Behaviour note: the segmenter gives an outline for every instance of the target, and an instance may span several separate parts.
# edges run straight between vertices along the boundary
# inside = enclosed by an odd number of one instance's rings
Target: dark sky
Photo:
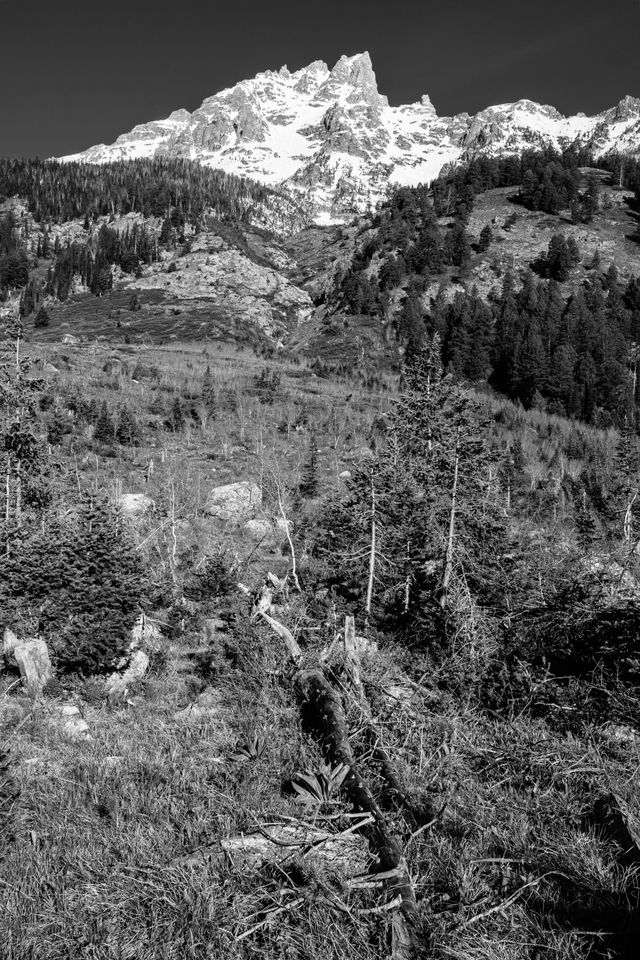
[[[98,142],[110,142],[137,123],[164,117],[178,106],[193,110],[207,96],[267,68],[275,69],[286,63],[292,71],[318,58],[332,65],[340,55],[370,50],[380,89],[394,104],[411,102],[428,92],[440,115],[476,111],[491,104],[525,97],[557,106],[563,112],[596,112],[613,105],[627,93],[640,97],[640,0],[481,0],[390,0],[384,5],[358,0],[264,0],[260,3],[233,0],[0,0],[0,155],[56,155],[78,151]]]

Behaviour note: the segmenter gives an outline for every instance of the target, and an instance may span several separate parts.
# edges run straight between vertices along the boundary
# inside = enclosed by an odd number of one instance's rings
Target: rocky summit
[[[590,148],[599,157],[615,150],[637,156],[640,151],[640,100],[628,96],[611,109],[591,117],[581,114],[566,118],[554,108],[526,100],[489,107],[473,116],[465,113],[452,117],[439,117],[428,95],[410,105],[392,106],[378,88],[370,56],[366,53],[341,57],[332,69],[319,60],[295,72],[269,70],[207,98],[192,114],[184,109],[174,111],[167,119],[138,125],[109,145],[101,144],[62,159],[95,163],[151,157],[184,157],[276,187],[298,199],[317,223],[341,222],[378,204],[390,184],[415,185],[433,180],[446,164],[466,161],[478,155],[520,154],[524,149],[551,146],[559,148],[573,144]]]

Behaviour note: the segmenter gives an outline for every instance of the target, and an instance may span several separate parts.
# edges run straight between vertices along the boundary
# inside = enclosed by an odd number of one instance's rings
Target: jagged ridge
[[[640,100],[627,95],[617,106],[595,116],[563,116],[554,108],[526,100],[489,107],[474,116],[439,117],[428,96],[413,104],[393,108],[379,91],[369,53],[341,57],[332,70],[321,60],[292,73],[284,66],[278,71],[266,71],[204,100],[196,111],[176,110],[166,119],[137,126],[109,146],[102,144],[63,159],[96,163],[146,157],[184,157],[268,184],[280,186],[306,204],[317,223],[339,222],[378,203],[390,184],[415,185],[432,180],[446,164],[467,160],[480,154],[518,153],[527,148],[562,147],[573,143],[592,149],[597,157],[616,151],[640,155]]]

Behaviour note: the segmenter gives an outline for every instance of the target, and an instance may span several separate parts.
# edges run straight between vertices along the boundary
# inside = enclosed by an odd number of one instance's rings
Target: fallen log
[[[339,832],[303,824],[290,824],[274,823],[261,826],[254,832],[225,838],[213,845],[199,848],[175,860],[172,865],[198,869],[205,863],[226,856],[247,865],[255,866],[264,862],[275,862],[281,866],[292,858],[302,859],[312,865],[338,871],[347,877],[355,876],[366,868],[366,850],[363,838],[358,838],[357,831],[361,829],[363,821],[358,820],[354,826]],[[364,823],[371,822],[370,818],[365,818]]]
[[[371,853],[376,860],[375,876],[383,877],[393,903],[392,936],[392,960],[413,960],[425,954],[426,943],[421,942],[419,916],[415,894],[405,859],[401,838],[392,831],[381,808],[357,765],[350,741],[348,728],[341,699],[322,669],[301,669],[302,651],[288,629],[265,612],[260,612],[263,618],[284,642],[290,657],[297,669],[295,681],[301,703],[301,710],[305,724],[319,742],[327,761],[334,767],[344,764],[349,770],[342,784],[342,790],[355,811],[370,815],[372,821],[362,828]],[[345,630],[345,661],[354,685],[366,703],[361,681],[353,618],[347,618]]]
[[[345,619],[344,638],[344,666],[346,675],[355,692],[359,707],[363,714],[366,724],[364,732],[372,756],[386,785],[382,799],[386,801],[385,806],[401,810],[411,829],[415,830],[434,819],[434,811],[431,804],[415,800],[406,793],[390,757],[382,745],[380,737],[373,721],[373,713],[362,682],[358,644],[355,631],[355,619],[348,615]]]
[[[392,931],[392,955],[395,960],[414,960],[423,950],[425,944],[419,944],[418,910],[413,887],[404,858],[401,839],[392,832],[380,807],[367,783],[358,768],[349,739],[349,733],[341,699],[321,670],[299,670],[296,681],[301,701],[304,720],[321,744],[327,760],[333,765],[345,764],[349,771],[343,783],[343,791],[355,810],[372,815],[373,822],[362,830],[377,861],[376,872],[387,874],[386,883],[393,899],[398,898],[399,907],[393,918]]]

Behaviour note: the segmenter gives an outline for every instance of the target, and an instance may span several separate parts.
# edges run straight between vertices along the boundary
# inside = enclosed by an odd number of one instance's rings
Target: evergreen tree
[[[213,379],[209,365],[207,365],[202,386],[202,402],[209,418],[215,419],[217,412],[217,398]]]
[[[53,651],[57,664],[64,669],[89,673],[109,671],[126,650],[129,642],[129,632],[142,607],[146,590],[146,582],[139,555],[117,516],[106,503],[95,498],[87,498],[79,505],[76,523],[51,517],[30,535],[18,541],[11,555],[0,559],[0,604],[11,622],[24,625],[24,629],[43,634]]]
[[[107,402],[103,400],[94,429],[94,440],[102,444],[110,445],[115,440],[115,433],[114,424],[108,408]]]
[[[317,438],[313,428],[310,433],[307,458],[302,467],[299,489],[301,494],[306,498],[312,498],[316,496],[318,491],[318,461]]]
[[[127,406],[123,406],[119,412],[117,425],[115,433],[115,437],[120,444],[132,446],[136,446],[140,440],[140,430],[137,421]]]
[[[591,173],[588,178],[586,190],[582,202],[582,218],[584,223],[591,223],[599,210],[600,204],[600,182],[597,174]]]
[[[493,240],[493,235],[490,224],[486,224],[480,232],[477,248],[479,253],[485,252],[490,246]]]
[[[47,311],[43,304],[38,310],[34,319],[34,328],[40,328],[47,327],[50,321],[48,312]]]
[[[0,463],[2,467],[4,500],[3,511],[5,548],[8,553],[15,538],[23,525],[26,506],[41,507],[50,499],[47,472],[47,460],[42,447],[37,418],[37,402],[44,385],[40,378],[31,376],[32,360],[22,355],[22,325],[19,319],[7,319],[4,325],[4,337],[0,342]]]
[[[182,402],[180,397],[176,395],[172,401],[170,419],[170,427],[173,431],[175,433],[181,432],[184,428],[185,424],[185,416]]]
[[[414,357],[404,367],[400,398],[387,419],[386,428],[374,453],[354,469],[345,500],[333,505],[327,523],[333,533],[329,550],[334,565],[338,563],[344,582],[359,584],[359,596],[367,614],[374,615],[379,623],[405,624],[424,638],[438,631],[439,618],[449,607],[452,589],[462,575],[476,598],[488,599],[499,575],[496,563],[504,531],[490,481],[489,457],[480,412],[451,378],[443,375],[440,357],[438,338]]]

